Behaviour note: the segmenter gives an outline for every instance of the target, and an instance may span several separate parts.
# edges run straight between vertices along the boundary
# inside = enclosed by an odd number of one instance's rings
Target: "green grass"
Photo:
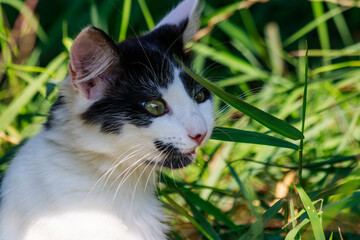
[[[202,19],[202,27],[206,33],[192,46],[197,55],[193,70],[184,68],[192,76],[215,94],[216,126],[211,140],[198,151],[197,163],[185,169],[162,174],[158,192],[171,218],[172,232],[168,235],[170,239],[342,239],[360,239],[360,167],[360,65],[359,22],[360,8],[344,7],[328,2],[273,1],[253,4],[248,8],[240,1],[225,1],[207,0]],[[177,1],[80,0],[73,4],[59,2],[56,9],[41,0],[37,9],[40,22],[20,0],[0,0],[0,172],[4,171],[11,158],[22,143],[35,134],[46,119],[48,109],[55,100],[58,92],[57,84],[67,75],[68,52],[74,36],[85,26],[90,23],[103,29],[116,39],[122,40],[153,28],[155,24]],[[23,13],[29,27],[20,31],[28,33],[28,41],[39,39],[26,55],[20,38],[14,41],[12,29],[19,12]]]

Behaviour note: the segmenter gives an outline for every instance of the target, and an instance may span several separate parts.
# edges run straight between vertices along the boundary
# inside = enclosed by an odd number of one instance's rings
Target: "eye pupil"
[[[205,101],[206,100],[205,98],[205,94],[203,90],[199,92],[195,95],[195,96],[194,98],[197,103],[201,103]]]
[[[155,116],[160,116],[164,114],[167,110],[165,104],[162,100],[158,100],[156,99],[154,100],[146,101],[142,103],[142,106],[151,114]]]

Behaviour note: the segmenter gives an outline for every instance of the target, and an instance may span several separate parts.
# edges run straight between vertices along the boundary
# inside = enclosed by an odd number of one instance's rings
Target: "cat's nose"
[[[187,135],[196,142],[198,146],[200,146],[204,139],[207,133],[206,131],[205,133],[189,134]]]

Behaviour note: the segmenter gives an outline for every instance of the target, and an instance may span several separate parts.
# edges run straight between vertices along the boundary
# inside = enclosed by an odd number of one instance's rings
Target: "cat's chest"
[[[82,219],[88,219],[83,222],[88,222],[93,219],[94,225],[101,223],[105,226],[113,226],[120,229],[122,225],[128,234],[139,235],[148,235],[153,233],[157,236],[163,233],[157,229],[164,229],[163,223],[166,219],[160,202],[154,193],[154,184],[146,181],[149,177],[142,179],[136,179],[137,173],[127,178],[122,176],[123,171],[115,172],[112,177],[108,177],[100,178],[89,173],[81,176],[74,174],[68,175],[69,183],[64,185],[64,192],[56,192],[54,196],[58,205],[57,209],[60,209],[64,216],[72,215],[74,220],[80,211]],[[65,186],[69,186],[72,181],[70,189],[66,189]],[[153,238],[157,240],[162,238]],[[147,183],[146,187],[143,185]]]
[[[153,194],[142,192],[142,196],[133,189],[127,188],[123,188],[116,193],[116,189],[111,188],[101,192],[87,193],[81,190],[76,191],[72,189],[71,194],[64,193],[63,197],[56,202],[56,206],[50,207],[34,221],[29,228],[35,235],[38,228],[41,231],[48,229],[53,229],[54,236],[62,236],[61,229],[69,229],[64,239],[84,239],[135,240],[139,239],[158,240],[165,239],[165,233],[167,228],[163,223],[166,219],[162,209],[158,200]],[[42,239],[37,237],[32,239]],[[74,238],[71,236],[78,236]]]
[[[140,217],[132,220],[119,218],[116,214],[96,208],[90,209],[80,209],[64,211],[54,215],[44,216],[31,223],[26,234],[26,239],[33,240],[42,240],[49,239],[74,240],[80,239],[97,240],[103,239],[114,240],[140,240],[144,239],[153,240],[160,240],[165,239],[164,226],[154,218],[152,220],[150,215],[146,216],[147,220]],[[50,228],[52,232],[47,232]],[[67,228],[66,232],[62,231]]]

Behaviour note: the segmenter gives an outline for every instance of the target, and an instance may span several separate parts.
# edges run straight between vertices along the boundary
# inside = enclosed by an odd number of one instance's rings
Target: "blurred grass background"
[[[197,55],[194,64],[196,72],[208,78],[218,87],[275,116],[288,122],[298,129],[302,129],[302,109],[306,109],[306,119],[304,131],[303,151],[265,145],[210,140],[207,145],[198,151],[197,164],[182,170],[162,174],[159,195],[171,216],[172,231],[168,239],[360,239],[360,171],[359,167],[360,149],[360,2],[353,0],[306,1],[302,0],[227,0],[221,1],[207,0],[202,19],[201,29],[192,46]],[[80,30],[90,23],[101,28],[118,41],[147,31],[180,1],[146,0],[71,0],[56,1],[34,0],[0,0],[0,171],[4,171],[16,150],[26,139],[36,134],[47,117],[48,109],[57,97],[58,85],[67,74],[68,51],[73,39]],[[229,127],[262,133],[285,139],[216,98],[216,126]],[[307,86],[307,98],[304,102],[304,86]],[[302,180],[299,186],[299,166],[302,172]],[[305,57],[306,47],[305,38],[308,44],[308,57]],[[299,141],[287,140],[299,146]],[[309,66],[307,79],[305,68]]]

